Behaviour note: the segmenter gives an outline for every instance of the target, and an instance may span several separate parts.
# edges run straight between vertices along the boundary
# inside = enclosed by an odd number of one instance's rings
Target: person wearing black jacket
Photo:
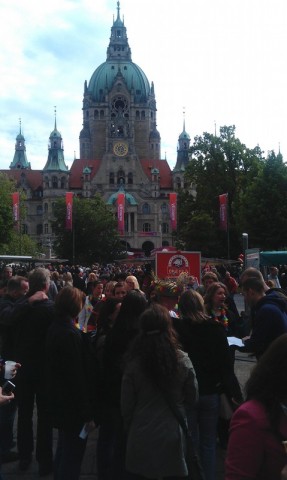
[[[35,398],[37,406],[37,423],[36,458],[39,464],[39,475],[43,476],[51,472],[53,467],[52,434],[52,427],[47,412],[46,383],[45,366],[46,362],[45,345],[47,331],[54,318],[54,302],[48,299],[47,294],[50,283],[50,272],[43,268],[37,268],[29,273],[29,290],[27,297],[32,297],[37,291],[41,291],[44,299],[29,304],[29,301],[16,310],[14,320],[13,359],[22,365],[17,376],[15,393],[18,409],[17,443],[19,455],[19,467],[21,471],[27,470],[31,462],[34,447],[33,440],[33,414]]]
[[[92,389],[95,384],[93,372],[93,363],[89,355],[88,336],[74,326],[74,321],[84,305],[85,295],[81,290],[68,286],[60,290],[55,302],[56,317],[48,331],[46,344],[47,368],[47,385],[48,407],[51,417],[53,427],[58,428],[58,441],[54,465],[54,480],[75,480],[79,478],[81,465],[86,446],[87,434],[94,426],[95,410],[94,394]]]
[[[221,324],[208,316],[205,312],[203,300],[200,294],[192,290],[189,290],[180,295],[179,304],[180,319],[173,319],[175,329],[179,335],[179,339],[184,351],[188,353],[195,370],[199,389],[199,402],[188,414],[189,425],[200,454],[206,480],[215,480],[217,426],[219,417],[220,394],[224,392],[235,405],[242,401],[241,389],[233,371],[233,366],[225,331]]]

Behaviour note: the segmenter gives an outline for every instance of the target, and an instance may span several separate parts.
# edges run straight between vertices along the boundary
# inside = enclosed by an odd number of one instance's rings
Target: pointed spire
[[[57,130],[57,125],[56,121],[57,109],[56,108],[58,107],[54,106],[54,112],[55,120],[54,129]]]
[[[185,107],[183,107],[183,131],[185,131]]]
[[[31,165],[30,164],[27,160],[26,152],[25,139],[22,133],[21,117],[20,119],[19,117],[19,133],[16,138],[15,151],[14,155],[13,160],[10,165],[10,169],[31,169]]]
[[[117,5],[117,20],[120,20],[120,3],[118,0]]]
[[[55,118],[54,129],[51,133],[49,139],[48,154],[48,158],[45,166],[43,170],[45,171],[49,170],[50,171],[60,171],[64,172],[69,170],[65,163],[64,158],[64,154],[63,141],[60,133],[57,129],[56,114],[56,105],[54,109]]]

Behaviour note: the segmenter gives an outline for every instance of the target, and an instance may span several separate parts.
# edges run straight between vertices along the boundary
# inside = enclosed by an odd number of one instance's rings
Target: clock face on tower
[[[119,141],[115,143],[113,147],[114,154],[118,156],[125,156],[128,152],[128,145],[126,142],[122,141]]]

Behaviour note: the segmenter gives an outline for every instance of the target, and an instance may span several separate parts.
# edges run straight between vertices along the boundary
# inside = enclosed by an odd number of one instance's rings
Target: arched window
[[[56,189],[57,187],[58,189],[58,181],[57,177],[53,176],[52,179],[52,188]]]
[[[45,203],[44,206],[44,212],[47,213],[48,213],[48,203]]]
[[[22,234],[28,234],[28,228],[27,224],[22,224]]]
[[[43,232],[43,225],[41,224],[37,224],[36,230],[37,234],[37,235],[41,235]]]
[[[123,170],[119,170],[117,174],[117,181],[118,185],[120,183],[125,184],[125,172]]]
[[[143,232],[150,232],[151,230],[151,224],[149,223],[144,223],[143,226]]]
[[[144,203],[142,207],[142,213],[145,214],[150,214],[151,212],[150,205],[148,203]]]
[[[114,172],[110,172],[109,177],[109,182],[112,186],[115,182],[115,180],[114,176],[115,178]]]
[[[99,115],[99,114],[98,110],[95,110],[94,113],[94,118],[97,119],[98,119]]]
[[[129,185],[133,184],[133,174],[134,173],[130,172],[128,174],[128,183]]]
[[[104,110],[100,110],[100,117],[101,119],[104,118]]]
[[[65,177],[61,177],[61,187],[63,190],[66,186],[66,178]]]
[[[42,215],[43,212],[42,205],[38,205],[36,209],[37,215]]]
[[[136,113],[136,119],[140,119],[140,111],[137,110]]]
[[[45,182],[45,188],[49,188],[49,178],[47,177],[46,176],[44,180]]]
[[[141,114],[141,119],[145,119],[145,111],[142,111]]]
[[[178,189],[181,188],[181,178],[180,177],[176,177],[176,186]]]
[[[47,234],[49,233],[48,224],[46,224],[48,223],[44,224],[44,233]]]
[[[165,234],[169,233],[169,227],[168,223],[162,223],[162,233]]]

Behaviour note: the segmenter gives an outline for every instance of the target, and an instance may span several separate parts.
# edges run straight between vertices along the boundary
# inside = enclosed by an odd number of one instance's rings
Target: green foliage
[[[0,249],[2,253],[5,245],[7,246],[12,238],[13,230],[13,224],[12,201],[11,194],[16,190],[15,182],[10,180],[5,174],[0,173]]]
[[[277,155],[272,150],[268,155],[267,160],[262,164],[262,168],[257,177],[248,186],[242,198],[241,205],[241,216],[243,227],[249,234],[249,247],[259,247],[264,250],[275,249],[286,249],[287,229],[287,169],[281,154]]]
[[[219,230],[219,194],[228,193],[228,211],[230,256],[236,259],[241,250],[241,231],[248,231],[247,226],[242,230],[244,223],[242,217],[243,209],[242,205],[245,200],[244,192],[256,179],[261,171],[264,160],[260,148],[248,149],[235,135],[235,126],[225,126],[220,128],[219,136],[204,132],[202,136],[197,136],[190,150],[191,158],[185,174],[185,184],[190,185],[196,185],[196,195],[194,199],[191,194],[179,194],[179,222],[178,239],[188,245],[201,251],[206,255],[217,256],[226,258],[228,254],[228,239],[226,233]]]
[[[61,258],[67,258],[77,263],[86,264],[90,264],[94,262],[106,262],[116,259],[122,249],[117,231],[117,227],[115,218],[112,212],[99,195],[89,199],[84,199],[74,198],[73,203],[73,232],[67,231],[65,228],[66,208],[64,199],[58,200],[55,206],[54,214],[56,219],[53,223],[53,229],[57,238],[54,247],[57,256]]]
[[[2,254],[7,255],[26,255],[37,256],[38,246],[28,235],[19,233],[14,230],[12,230],[10,239],[8,244],[2,245]]]

